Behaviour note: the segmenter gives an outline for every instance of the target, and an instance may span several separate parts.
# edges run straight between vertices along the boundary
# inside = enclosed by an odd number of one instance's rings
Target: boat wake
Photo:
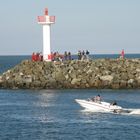
[[[125,109],[123,110],[127,112],[121,112],[123,113],[121,114],[126,113],[129,115],[140,115],[140,109]]]
[[[119,112],[108,112],[101,110],[103,111],[99,110],[101,111],[97,111],[88,109],[81,110],[82,113],[109,113],[113,114],[111,113],[115,114],[126,115],[140,115],[140,109],[130,109],[124,108]]]

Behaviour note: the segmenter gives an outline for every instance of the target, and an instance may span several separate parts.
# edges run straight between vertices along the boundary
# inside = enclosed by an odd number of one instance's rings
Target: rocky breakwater
[[[2,74],[0,77],[0,87],[2,88],[6,88],[17,89],[19,88],[24,89],[22,88],[29,89],[49,89],[72,88],[98,88],[103,89],[101,88],[114,89],[123,89],[140,88],[140,59],[95,59],[97,60],[84,61],[74,60],[70,61],[58,62],[35,62],[28,60],[23,61],[18,65]]]

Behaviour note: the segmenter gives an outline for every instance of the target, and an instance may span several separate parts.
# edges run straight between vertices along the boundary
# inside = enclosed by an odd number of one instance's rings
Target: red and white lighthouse
[[[51,49],[51,39],[50,41],[51,37],[51,32],[50,27],[51,29],[51,24],[54,24],[55,22],[55,16],[49,16],[48,13],[48,8],[45,8],[45,12],[43,16],[38,16],[38,24],[41,24],[43,27],[43,60],[46,61],[50,61],[52,60]]]

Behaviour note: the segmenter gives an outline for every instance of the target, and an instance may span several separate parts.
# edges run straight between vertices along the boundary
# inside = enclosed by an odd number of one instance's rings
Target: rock
[[[127,83],[129,84],[133,84],[134,80],[135,79],[129,79]]]
[[[2,76],[0,76],[0,84],[2,81]]]
[[[3,80],[2,81],[2,76],[0,76],[0,87],[1,87]]]
[[[113,76],[109,75],[104,75],[106,76],[102,76],[99,78],[103,81],[107,81],[111,82],[113,80]]]
[[[139,86],[140,86],[140,76],[136,78],[136,80]]]
[[[69,75],[72,79],[76,78],[76,72],[73,72],[70,74]]]
[[[9,80],[11,78],[8,76],[6,76],[6,80]]]
[[[91,87],[95,87],[95,83],[96,81],[95,77],[92,77],[88,82],[88,83],[90,86]]]
[[[82,80],[79,78],[74,78],[73,80],[72,78],[71,84],[73,85],[76,84],[80,84],[78,83]]]
[[[61,63],[61,61],[55,61],[54,64],[56,65],[60,65]]]
[[[90,74],[92,74],[94,72],[90,69],[85,73]]]
[[[86,78],[82,78],[81,81],[82,84],[86,84],[87,83]]]
[[[73,64],[73,68],[76,70],[78,70],[79,67],[78,64]]]
[[[95,81],[94,85],[96,88],[100,88],[102,86],[102,82],[98,79],[96,80]]]
[[[131,73],[126,74],[128,75],[128,77],[127,75],[128,79],[134,79],[135,77],[135,75]]]
[[[25,75],[21,72],[18,74],[21,76]]]
[[[32,86],[36,88],[39,87],[41,87],[41,82],[36,80],[36,82],[35,80],[33,84],[32,82]]]
[[[69,75],[67,73],[65,76],[66,81],[67,80],[69,79]]]
[[[111,85],[112,89],[119,89],[120,87],[119,83],[114,83]]]
[[[23,81],[23,83],[31,83],[32,82],[32,78],[31,75],[26,75],[28,76],[24,76]]]
[[[64,76],[62,71],[61,70],[56,72],[55,73],[55,78],[57,81],[61,81],[65,80],[65,76]]]
[[[120,83],[120,88],[126,88],[127,86],[127,81],[121,80]]]
[[[102,87],[107,88],[109,88],[111,86],[111,82],[109,81],[102,81]]]
[[[53,85],[57,84],[56,83],[56,80],[52,78],[48,78],[50,79],[47,81],[47,85],[49,83]]]
[[[128,74],[126,72],[122,72],[121,75],[120,75],[122,80],[127,81],[128,79]]]
[[[135,70],[137,71],[136,72],[140,73],[140,68],[139,68]]]

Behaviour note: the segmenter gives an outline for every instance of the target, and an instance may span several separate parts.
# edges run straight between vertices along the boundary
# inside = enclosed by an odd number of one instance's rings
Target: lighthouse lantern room
[[[46,61],[50,61],[52,60],[51,49],[51,29],[50,31],[51,24],[54,24],[55,22],[55,16],[49,16],[48,13],[48,8],[45,8],[45,11],[43,16],[38,16],[38,24],[41,24],[43,27],[43,60]]]

